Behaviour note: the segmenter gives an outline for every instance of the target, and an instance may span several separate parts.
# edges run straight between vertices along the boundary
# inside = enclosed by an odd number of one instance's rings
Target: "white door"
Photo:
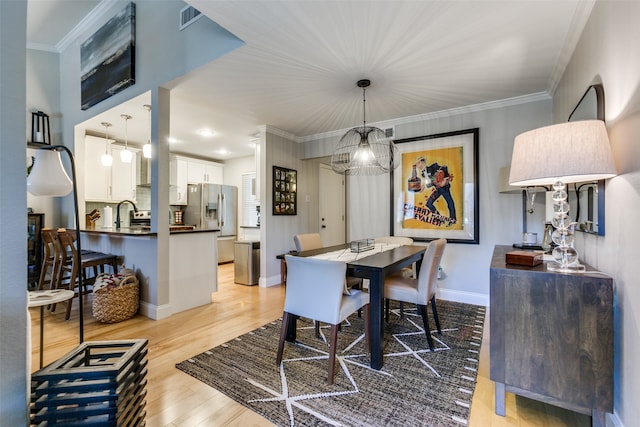
[[[346,230],[345,227],[345,185],[344,176],[334,173],[329,165],[320,164],[319,177],[319,209],[320,231],[321,238],[324,246],[331,246],[345,243]]]

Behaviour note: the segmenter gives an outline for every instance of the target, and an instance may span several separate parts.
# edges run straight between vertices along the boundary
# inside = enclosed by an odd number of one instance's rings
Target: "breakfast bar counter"
[[[218,230],[190,229],[184,226],[177,227],[171,226],[168,233],[151,232],[147,227],[134,227],[117,229],[82,229],[82,248],[117,255],[122,264],[135,271],[140,284],[140,313],[153,319],[160,319],[191,308],[211,303],[212,293],[217,291],[217,240]]]

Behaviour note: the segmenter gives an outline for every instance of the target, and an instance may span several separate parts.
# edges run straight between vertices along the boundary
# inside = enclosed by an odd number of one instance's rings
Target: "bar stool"
[[[84,294],[87,289],[76,291],[78,272],[78,254],[75,245],[75,240],[73,235],[64,229],[58,229],[58,235],[57,244],[59,259],[59,263],[57,283],[57,289],[64,288],[74,291],[74,298],[80,294]],[[69,320],[70,316],[73,298],[66,301],[67,306],[66,309],[65,320]],[[51,311],[55,311],[55,306],[53,306]]]
[[[57,231],[50,228],[42,228],[41,233],[43,241],[44,256],[38,284],[38,290],[50,289],[54,289],[57,287],[56,280],[58,276],[59,257],[56,246],[57,246]]]

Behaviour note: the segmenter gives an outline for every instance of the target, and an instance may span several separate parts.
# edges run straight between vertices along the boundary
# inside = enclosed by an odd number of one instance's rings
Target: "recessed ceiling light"
[[[222,149],[218,150],[218,152],[219,154],[224,155],[228,154],[228,151],[225,149]]]
[[[173,144],[178,142],[176,138],[172,137],[169,137],[168,140],[169,143]]]
[[[208,137],[213,137],[215,134],[215,132],[211,130],[207,129],[202,129],[204,130],[200,130],[199,133],[201,136]]]

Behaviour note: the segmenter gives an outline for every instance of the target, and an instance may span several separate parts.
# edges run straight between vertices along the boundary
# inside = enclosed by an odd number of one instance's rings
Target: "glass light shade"
[[[150,143],[148,143],[143,146],[143,154],[144,158],[151,158],[151,154],[152,148]]]
[[[34,166],[27,179],[27,188],[28,192],[36,196],[64,196],[69,194],[73,190],[73,185],[72,181],[66,172],[61,161],[60,152],[53,150],[41,149],[36,152],[36,157]]]
[[[123,163],[131,163],[132,161],[132,152],[126,148],[120,152],[120,158]]]
[[[107,167],[112,166],[113,162],[113,158],[110,154],[106,153],[101,156],[101,162],[103,166]]]

